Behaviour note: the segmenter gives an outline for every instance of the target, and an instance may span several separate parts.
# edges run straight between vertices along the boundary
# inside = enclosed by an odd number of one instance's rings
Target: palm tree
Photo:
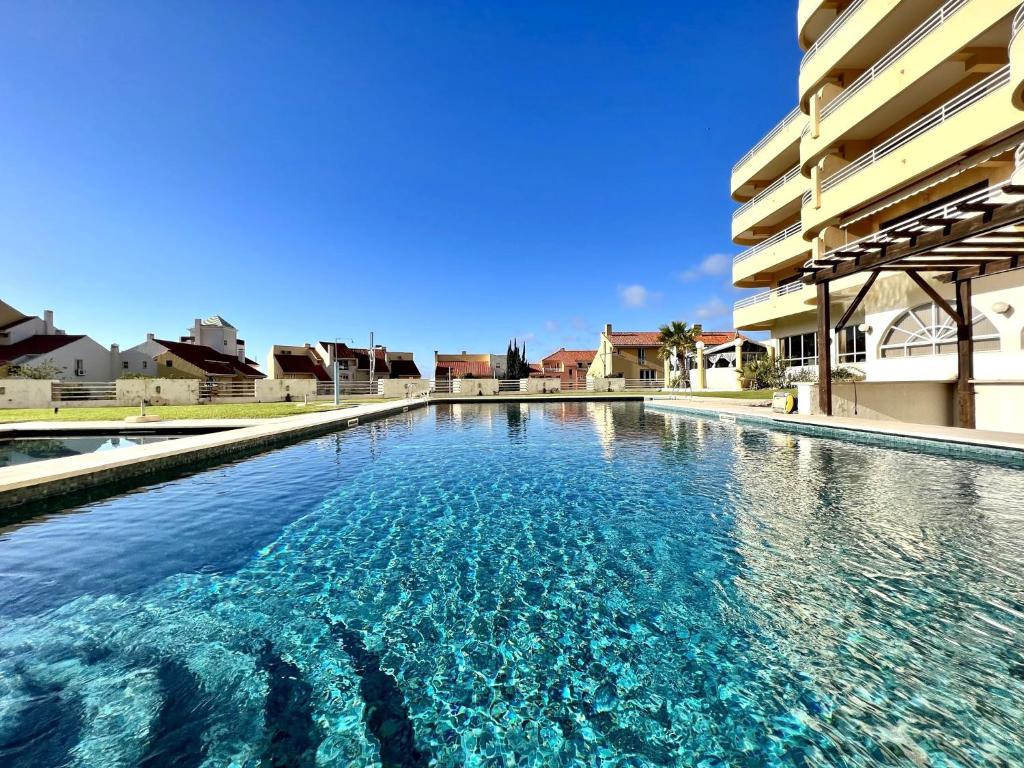
[[[668,360],[675,359],[678,368],[682,375],[684,386],[689,384],[689,356],[695,348],[697,340],[703,328],[699,323],[689,327],[686,322],[673,321],[659,329],[660,354],[663,359]]]

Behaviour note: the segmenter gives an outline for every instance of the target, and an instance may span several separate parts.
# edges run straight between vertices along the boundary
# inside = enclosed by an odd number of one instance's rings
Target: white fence
[[[116,382],[91,382],[53,381],[51,385],[51,399],[55,402],[65,403],[86,402],[93,403],[97,401],[117,401]]]

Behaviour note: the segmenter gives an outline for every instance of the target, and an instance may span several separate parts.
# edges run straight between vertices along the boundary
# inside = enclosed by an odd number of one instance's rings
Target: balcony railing
[[[733,214],[733,219],[737,218],[750,209],[755,205],[772,194],[800,173],[800,167],[799,164],[782,176],[751,199],[736,209]]]
[[[916,28],[896,46],[853,82],[832,101],[821,110],[821,120],[825,119],[884,72],[906,53],[934,31],[943,25],[971,0],[949,0]]]
[[[790,283],[762,292],[741,299],[734,303],[734,310],[759,304],[788,294],[797,292],[806,287],[804,283],[800,282]]]
[[[745,250],[734,257],[733,263],[737,264],[756,255],[761,252],[801,232],[801,222],[795,224],[750,248]]]
[[[1024,5],[1023,3],[1015,15],[1012,21],[1011,40],[1016,37],[1017,33],[1024,27]]]
[[[821,182],[821,191],[827,191],[864,169],[870,166],[963,111],[1009,83],[1010,79],[1010,66],[1006,66],[976,84],[942,106],[924,116],[881,144]]]
[[[794,120],[801,114],[801,109],[797,107],[789,113],[765,136],[749,151],[735,163],[732,169],[733,174],[778,135]]]
[[[854,0],[843,13],[839,15],[825,31],[805,53],[800,64],[801,71],[807,63],[819,52],[836,33],[842,29],[852,16],[867,0]]]

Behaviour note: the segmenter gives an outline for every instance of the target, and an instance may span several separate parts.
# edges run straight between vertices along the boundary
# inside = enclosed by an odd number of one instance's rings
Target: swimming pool
[[[38,461],[148,444],[173,439],[172,435],[159,435],[111,434],[105,435],[62,436],[0,438],[0,467],[10,466]]]
[[[935,457],[644,410],[639,403],[577,403],[437,406],[320,438],[9,529],[0,539],[0,764],[7,766],[109,765],[666,766],[1017,766],[1024,756],[1024,472],[994,464]]]

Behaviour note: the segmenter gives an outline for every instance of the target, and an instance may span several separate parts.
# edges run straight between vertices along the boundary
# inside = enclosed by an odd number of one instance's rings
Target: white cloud
[[[554,332],[558,330],[560,326],[558,322],[553,320],[549,320],[544,323],[545,330],[549,332]]]
[[[697,318],[701,320],[711,320],[716,321],[729,319],[731,316],[731,308],[723,301],[715,295],[696,308],[695,313]]]
[[[704,258],[696,267],[680,273],[679,279],[685,282],[690,282],[704,278],[720,276],[727,273],[730,269],[731,265],[731,257],[725,254],[719,253],[715,253]]]
[[[619,286],[618,290],[620,299],[624,307],[641,308],[646,306],[652,295],[645,286],[638,284],[633,284],[626,286]]]

